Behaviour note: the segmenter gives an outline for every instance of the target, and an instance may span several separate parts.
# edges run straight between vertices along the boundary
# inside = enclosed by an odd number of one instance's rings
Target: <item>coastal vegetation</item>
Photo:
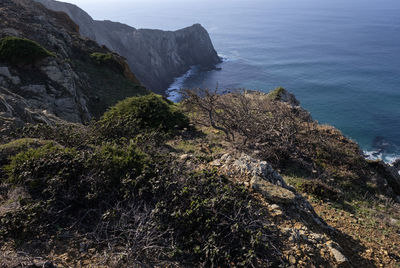
[[[123,66],[121,66],[121,64],[115,57],[111,52],[105,53],[95,52],[91,54],[90,53],[90,57],[97,65],[106,66],[116,71],[116,72],[123,73]]]
[[[0,60],[8,63],[14,65],[31,65],[47,57],[54,57],[55,55],[37,43],[31,40],[24,38],[20,38],[11,36],[0,39]]]
[[[84,92],[89,98],[88,107],[95,118],[100,118],[106,110],[120,101],[128,97],[139,96],[150,93],[150,91],[143,86],[128,70],[124,69],[125,65],[121,62],[117,61],[115,57],[112,58],[112,64],[99,64],[89,56],[85,55],[84,59],[74,60],[71,65],[80,72],[85,74],[91,80],[90,87],[85,88]],[[92,88],[96,88],[96,92],[92,92]]]
[[[140,97],[131,97],[119,102],[105,113],[96,124],[96,128],[102,137],[109,139],[117,139],[122,138],[131,139],[142,133],[149,132],[156,132],[168,134],[172,134],[189,126],[189,120],[181,111],[177,105],[159,95],[151,94]]]
[[[281,194],[279,188],[269,188],[267,197],[261,197],[237,176],[226,175],[219,164],[221,155],[228,153],[233,156],[242,153],[267,161],[284,175],[285,181],[310,198],[311,203],[326,215],[338,210],[372,220],[375,224],[364,226],[370,229],[387,220],[386,216],[379,219],[367,209],[366,196],[373,199],[376,207],[386,202],[390,207],[385,215],[393,215],[394,203],[389,202],[390,193],[377,182],[383,179],[359,153],[358,146],[341,135],[336,129],[316,124],[303,109],[261,93],[245,91],[221,95],[208,91],[185,91],[185,101],[175,104],[155,94],[129,98],[112,107],[97,121],[87,125],[63,123],[55,126],[41,125],[28,125],[14,134],[14,142],[0,145],[1,183],[1,198],[13,206],[2,205],[0,234],[3,245],[28,246],[38,237],[50,247],[66,247],[73,251],[79,244],[85,253],[77,259],[99,264],[126,266],[148,263],[168,265],[229,266],[237,267],[260,266],[276,267],[288,263],[310,263],[327,265],[335,262],[329,253],[319,253],[317,245],[308,249],[298,240],[296,250],[303,252],[294,259],[293,253],[282,239],[285,228],[293,228],[286,217],[293,219],[300,217],[302,224],[321,232],[325,228],[303,217],[288,197],[270,197]],[[352,264],[363,265],[369,261],[359,253],[356,240],[339,232],[328,233],[329,237],[343,245],[342,251]],[[392,239],[400,225],[385,228],[386,235]],[[277,213],[274,205],[278,204],[283,212]],[[379,199],[382,194],[388,199]],[[333,208],[324,206],[328,202]],[[289,191],[285,196],[294,195]],[[366,237],[358,236],[361,241]],[[6,196],[12,192],[12,198]]]
[[[0,214],[2,241],[14,241],[16,246],[38,236],[55,244],[51,237],[58,237],[67,230],[77,232],[94,242],[96,250],[103,250],[107,245],[116,248],[122,245],[129,245],[128,256],[122,263],[129,265],[144,261],[177,261],[188,264],[221,265],[228,263],[237,266],[245,266],[258,263],[270,264],[282,262],[271,238],[267,220],[268,210],[243,187],[235,184],[213,170],[195,171],[187,168],[174,157],[169,156],[167,149],[159,141],[149,144],[149,139],[160,139],[150,133],[156,131],[165,133],[162,139],[181,133],[190,121],[178,106],[156,95],[130,98],[115,105],[95,124],[85,127],[86,134],[94,135],[92,142],[84,136],[70,139],[63,135],[53,136],[47,126],[41,125],[27,127],[17,135],[35,137],[17,139],[0,147],[1,152],[6,152],[7,157],[3,158],[1,179],[3,187],[25,191],[24,196],[17,199],[18,206],[15,210]],[[107,133],[108,142],[98,144],[97,137]],[[57,126],[66,129],[64,133],[79,131],[70,126]],[[147,137],[146,141],[134,139],[141,135]]]

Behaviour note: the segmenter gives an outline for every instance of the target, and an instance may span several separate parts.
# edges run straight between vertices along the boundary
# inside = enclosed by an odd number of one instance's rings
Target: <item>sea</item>
[[[200,71],[195,66],[187,73],[176,79],[169,89],[172,99],[180,98],[174,90],[181,88],[217,88],[224,90],[243,88],[267,92],[280,86],[295,94],[304,108],[310,111],[314,119],[324,124],[330,124],[341,130],[343,134],[359,143],[367,158],[380,159],[390,163],[400,157],[400,0],[213,0],[67,0],[80,6],[96,19],[107,19],[125,23],[137,28],[154,28],[166,30],[175,30],[200,22],[209,32],[215,48],[223,61],[219,66],[220,70]]]

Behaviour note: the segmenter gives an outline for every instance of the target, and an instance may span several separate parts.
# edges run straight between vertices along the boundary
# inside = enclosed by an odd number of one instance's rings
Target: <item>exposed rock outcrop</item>
[[[24,123],[42,123],[51,124],[60,120],[53,115],[47,112],[47,110],[43,110],[36,108],[32,105],[25,99],[19,95],[11,92],[12,91],[5,89],[7,88],[0,87],[0,131],[9,129],[10,125],[14,125],[18,127],[23,126]],[[43,85],[32,85],[25,88],[33,91],[45,89]]]
[[[51,56],[38,60],[32,64],[15,64],[4,59],[0,61],[0,125],[1,131],[5,131],[12,126],[20,126],[25,122],[34,123],[40,122],[50,124],[59,120],[64,120],[78,123],[87,122],[94,116],[99,116],[111,105],[129,96],[147,93],[147,90],[142,87],[123,58],[92,41],[80,36],[78,32],[79,27],[64,13],[49,10],[40,4],[30,0],[5,0],[0,2],[0,39],[10,36],[29,39],[51,52]],[[94,52],[109,55],[120,68],[114,69],[96,62],[90,57]]]
[[[324,254],[327,259],[331,258],[331,264],[340,267],[350,267],[347,257],[343,254],[343,250],[338,243],[332,241],[332,237],[337,231],[327,224],[322,218],[318,216],[309,202],[291,187],[287,185],[283,178],[265,161],[255,159],[248,155],[242,153],[238,156],[234,153],[228,153],[210,163],[211,167],[216,168],[222,173],[228,176],[233,182],[242,183],[265,200],[271,214],[275,219],[279,219],[280,224],[278,227],[288,243],[294,245],[291,249],[284,253],[289,263],[293,265],[302,265],[301,259],[290,251],[294,249],[306,251],[312,251],[316,249]],[[298,220],[296,224],[285,222],[286,217]],[[301,246],[303,242],[313,247],[305,247]]]
[[[400,175],[400,159],[397,160],[393,163],[393,167],[398,174]]]
[[[312,206],[301,196],[296,193],[293,188],[289,187],[284,180],[266,161],[261,161],[243,153],[238,157],[232,154],[225,154],[220,158],[210,163],[211,166],[218,167],[220,171],[224,173],[236,182],[241,182],[254,191],[262,195],[267,201],[283,204],[291,204],[295,206],[297,213],[302,212],[300,214],[313,222],[323,228],[332,229],[315,212]]]
[[[127,58],[129,65],[142,83],[155,92],[163,94],[175,77],[182,75],[189,70],[191,66],[197,65],[205,69],[212,69],[220,60],[213,46],[207,31],[199,24],[176,31],[167,31],[143,29],[136,29],[127,25],[116,22],[108,21],[98,21],[94,20],[84,11],[75,5],[51,0],[34,0],[43,4],[50,9],[67,13],[80,27],[80,34],[96,41],[100,44],[106,46],[110,49]]]
[[[279,101],[287,103],[293,107],[299,106],[300,104],[296,97],[285,89],[281,87],[280,87],[269,93],[269,95]]]

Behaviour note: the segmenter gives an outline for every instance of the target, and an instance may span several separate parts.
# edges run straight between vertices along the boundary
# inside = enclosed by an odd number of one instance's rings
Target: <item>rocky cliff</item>
[[[127,58],[130,67],[142,83],[155,92],[163,94],[175,78],[183,74],[189,70],[191,66],[197,65],[205,69],[212,69],[220,60],[213,46],[207,31],[199,24],[176,31],[167,31],[143,29],[136,29],[127,25],[116,22],[108,21],[97,21],[92,19],[86,12],[74,5],[52,0],[36,0],[50,9],[67,13],[80,27],[80,34],[96,41],[100,44],[106,46],[110,49]]]
[[[100,46],[95,42],[80,36],[78,27],[65,13],[52,11],[39,4],[29,0],[1,0],[0,5],[0,110],[1,123],[0,129],[6,129],[11,126],[20,125],[25,122],[43,122],[50,123],[60,119],[72,122],[88,122],[92,117],[102,114],[106,108],[120,100],[130,96],[147,93],[146,89],[142,87],[123,58]]]

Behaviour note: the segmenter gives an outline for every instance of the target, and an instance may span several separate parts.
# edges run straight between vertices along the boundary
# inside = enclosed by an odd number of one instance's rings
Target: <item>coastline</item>
[[[193,76],[200,72],[219,71],[222,69],[217,65],[224,63],[225,62],[229,62],[229,58],[224,55],[220,54],[218,54],[219,59],[220,57],[220,62],[210,69],[202,69],[197,66],[191,66],[189,70],[187,72],[180,76],[174,78],[174,82],[173,83],[169,85],[165,92],[167,98],[171,101],[175,102],[179,102],[181,99],[179,92],[184,86],[185,81],[192,76]]]
[[[370,148],[362,147],[360,143],[355,139],[354,139],[360,147],[362,151],[363,155],[365,159],[374,161],[379,160],[384,162],[387,164],[392,165],[398,160],[400,160],[400,152],[395,152],[389,151],[384,148]],[[181,96],[179,92],[184,86],[186,80],[193,76],[195,76],[200,73],[205,71],[196,66],[191,66],[187,72],[180,76],[175,78],[173,83],[171,84],[165,92],[168,99],[173,102],[178,102],[181,100]],[[228,62],[232,60],[230,58],[222,54],[218,54],[218,56],[221,60],[221,63]],[[210,71],[216,71],[216,69],[211,69]],[[257,91],[263,92],[261,89]]]
[[[178,102],[181,100],[181,96],[179,92],[184,86],[185,81],[189,78],[196,75],[200,72],[204,72],[199,67],[195,66],[191,66],[187,72],[180,76],[175,78],[174,81],[168,88],[165,92],[168,99],[173,102]],[[387,151],[383,149],[372,149],[362,148],[356,139],[354,139],[359,145],[362,151],[363,155],[365,159],[374,161],[379,160],[384,162],[387,164],[392,165],[398,160],[400,160],[400,154],[392,153]],[[229,62],[230,60],[229,58],[221,54],[217,55],[221,58],[221,63],[225,62]],[[217,69],[209,70],[210,71],[214,71]]]
[[[188,78],[194,74],[198,71],[198,67],[194,66],[191,66],[189,70],[184,74],[181,76],[175,78],[173,83],[171,84],[165,92],[168,99],[173,102],[178,102],[181,100],[181,96],[179,92],[183,87],[183,85],[187,78]]]

